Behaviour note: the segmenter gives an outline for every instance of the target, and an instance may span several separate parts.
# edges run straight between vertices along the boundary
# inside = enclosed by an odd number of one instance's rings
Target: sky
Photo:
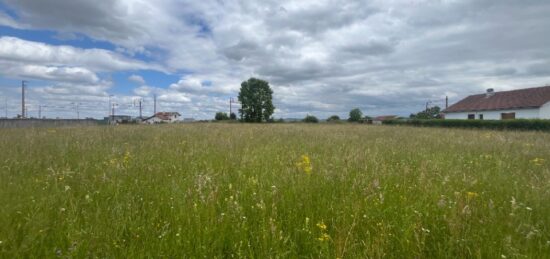
[[[139,115],[138,101],[142,100],[144,117],[153,113],[153,95],[157,96],[157,111],[177,111],[186,118],[211,119],[217,111],[229,112],[229,98],[237,96],[241,82],[253,77],[267,80],[274,91],[275,118],[301,118],[310,113],[322,119],[334,114],[346,119],[351,108],[359,108],[367,115],[407,115],[424,109],[426,104],[444,106],[447,95],[451,104],[470,94],[483,93],[488,87],[498,91],[550,85],[550,0],[514,0],[379,0],[367,1],[339,0],[265,0],[261,1],[229,0],[113,0],[107,1],[85,0],[0,0],[0,116],[13,117],[21,113],[21,80],[27,81],[27,113],[29,117],[67,118],[86,117],[102,118],[110,113],[109,101],[115,104],[115,114]]]

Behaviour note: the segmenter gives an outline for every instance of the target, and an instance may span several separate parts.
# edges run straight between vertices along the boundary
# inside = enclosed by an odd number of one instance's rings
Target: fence
[[[77,126],[92,126],[104,124],[104,122],[99,120],[89,119],[0,119],[0,128],[22,128],[45,127],[54,127]]]

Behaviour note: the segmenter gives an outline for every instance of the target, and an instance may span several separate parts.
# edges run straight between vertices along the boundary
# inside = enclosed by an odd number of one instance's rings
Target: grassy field
[[[186,125],[136,126],[41,129],[0,129],[0,257],[63,257],[138,258],[144,257],[195,258],[247,257],[252,258],[544,258],[550,258],[550,133],[515,132],[353,125],[314,125],[292,124],[252,125],[228,124],[192,124]]]

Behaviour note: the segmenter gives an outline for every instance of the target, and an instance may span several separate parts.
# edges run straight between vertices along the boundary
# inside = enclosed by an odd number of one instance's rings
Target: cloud
[[[85,49],[68,46],[55,46],[38,42],[24,40],[13,37],[0,37],[0,59],[8,61],[59,66],[79,66],[98,71],[114,71],[129,70],[152,69],[159,69],[159,67],[154,65],[150,65],[140,61],[130,59],[111,51],[100,49]]]
[[[466,95],[484,91],[489,86],[500,90],[542,85],[550,82],[550,72],[546,68],[550,60],[549,45],[550,5],[549,1],[473,1],[355,1],[333,0],[309,1],[232,1],[161,0],[153,2],[137,0],[118,0],[102,2],[83,0],[66,1],[62,0],[4,0],[14,11],[14,17],[0,13],[0,24],[12,27],[50,30],[64,37],[83,34],[95,40],[107,41],[116,46],[117,51],[59,46],[7,37],[0,38],[0,67],[9,68],[8,63],[15,64],[9,74],[93,85],[105,80],[99,74],[111,71],[133,71],[130,80],[138,84],[126,97],[158,95],[167,108],[188,111],[195,116],[211,116],[210,112],[226,108],[228,96],[235,96],[242,81],[252,76],[268,79],[275,92],[276,116],[302,116],[309,112],[323,117],[334,113],[345,117],[351,108],[360,107],[369,115],[392,113],[405,115],[422,109],[429,99],[439,104],[447,94],[455,101]],[[160,85],[150,79],[146,83],[137,71],[143,69],[164,71],[180,77],[177,82]],[[146,56],[147,63],[137,59]]]
[[[141,76],[133,74],[134,75],[132,75],[127,79],[138,84],[139,85],[144,85],[146,83],[145,80]]]

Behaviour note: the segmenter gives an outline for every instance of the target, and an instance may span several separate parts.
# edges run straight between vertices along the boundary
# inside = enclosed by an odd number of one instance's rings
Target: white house
[[[550,86],[538,87],[508,91],[494,92],[493,89],[488,89],[486,93],[469,96],[444,110],[445,115],[445,119],[476,119],[485,120],[518,119],[550,119]]]
[[[178,121],[178,118],[182,115],[177,112],[159,112],[154,115],[143,120],[143,122],[148,124],[167,123],[173,123]]]

